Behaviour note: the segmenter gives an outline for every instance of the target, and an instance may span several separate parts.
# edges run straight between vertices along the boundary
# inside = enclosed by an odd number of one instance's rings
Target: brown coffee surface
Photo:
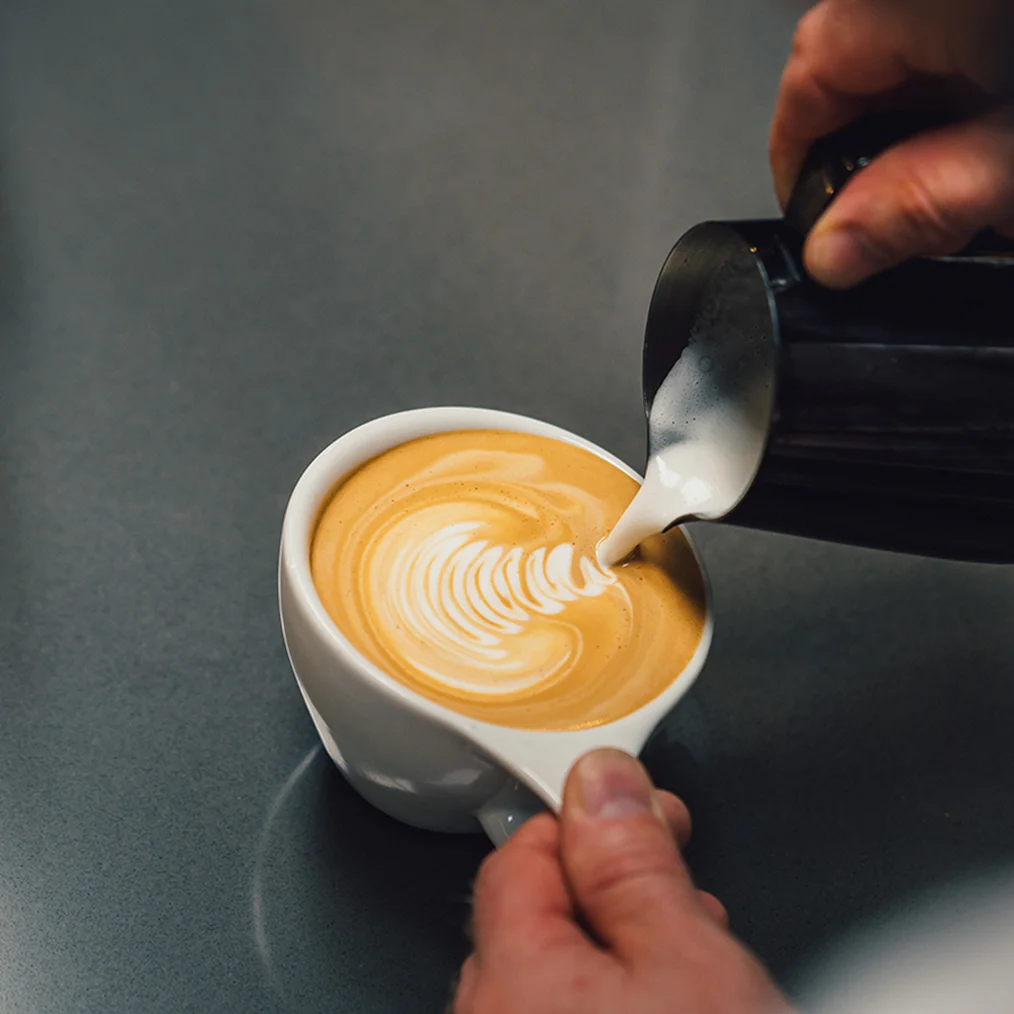
[[[421,695],[462,714],[495,724],[530,729],[577,729],[616,720],[653,700],[685,668],[700,642],[705,619],[704,580],[687,541],[678,529],[646,541],[628,562],[610,569],[596,563],[596,549],[638,490],[637,482],[592,452],[552,438],[499,430],[470,430],[420,438],[383,453],[354,472],[337,487],[320,514],[310,547],[312,577],[324,608],[351,644],[384,672]]]

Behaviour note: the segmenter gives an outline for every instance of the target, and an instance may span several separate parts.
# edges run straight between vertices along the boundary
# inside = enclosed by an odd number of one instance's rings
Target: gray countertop
[[[796,10],[767,0],[435,2],[281,0],[9,0],[0,17],[0,1010],[15,1012],[438,1012],[460,958],[470,880],[487,846],[479,837],[447,838],[403,828],[361,803],[322,756],[288,668],[278,629],[274,583],[279,524],[290,487],[313,454],[355,423],[391,410],[447,402],[503,407],[564,424],[640,465],[639,340],[651,285],[671,242],[699,219],[773,214],[765,155],[766,126]],[[691,858],[700,881],[727,901],[735,927],[786,982],[849,927],[948,878],[1013,858],[1014,574],[1001,570],[914,560],[726,529],[697,529],[714,585],[718,629],[713,655],[695,691],[646,752],[659,781],[687,795],[698,822]]]

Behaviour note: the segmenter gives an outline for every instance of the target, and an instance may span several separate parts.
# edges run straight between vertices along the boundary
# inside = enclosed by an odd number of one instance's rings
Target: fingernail
[[[595,820],[615,820],[654,811],[654,789],[646,773],[636,758],[617,750],[606,749],[593,752],[580,759],[574,770],[579,806],[586,816]]]
[[[818,227],[811,234],[806,245],[805,255],[807,271],[819,282],[831,288],[847,288],[866,279],[882,266],[873,255],[862,234],[851,227]]]

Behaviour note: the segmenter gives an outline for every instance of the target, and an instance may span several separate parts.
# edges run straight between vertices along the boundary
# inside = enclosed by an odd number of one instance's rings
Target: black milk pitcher
[[[690,345],[729,409],[750,420],[756,434],[759,466],[740,503],[722,520],[730,523],[837,542],[969,561],[1014,563],[1014,245],[986,233],[957,256],[915,259],[847,291],[828,291],[809,278],[802,264],[802,243],[810,227],[844,183],[888,145],[933,123],[933,118],[889,115],[866,119],[818,143],[810,153],[783,220],[703,223],[686,232],[670,253],[656,284],[646,324],[643,366],[644,406],[649,417],[665,378]],[[653,429],[649,420],[649,452],[656,453],[673,435]]]

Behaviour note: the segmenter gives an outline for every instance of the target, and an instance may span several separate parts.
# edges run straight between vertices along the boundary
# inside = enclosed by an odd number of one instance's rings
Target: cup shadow
[[[449,998],[452,982],[468,950],[466,934],[472,879],[490,845],[483,835],[448,835],[418,830],[402,825],[365,802],[346,782],[319,745],[304,757],[270,807],[259,846],[251,894],[255,943],[266,976],[283,1009],[303,1012],[332,1011],[335,996],[356,999],[349,1008],[362,1013],[440,1010]]]

